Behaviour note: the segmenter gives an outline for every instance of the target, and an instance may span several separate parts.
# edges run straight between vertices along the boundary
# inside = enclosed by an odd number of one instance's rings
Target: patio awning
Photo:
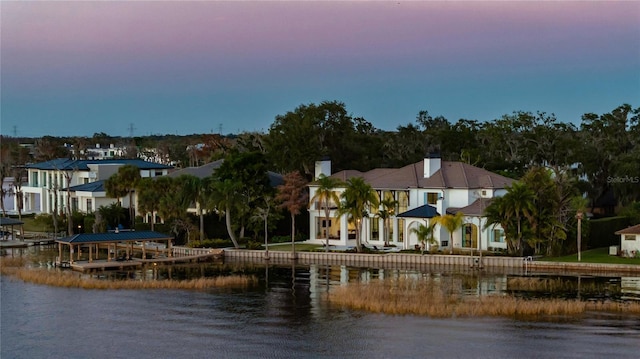
[[[408,218],[431,218],[435,217],[440,216],[436,208],[430,205],[426,204],[426,205],[421,206],[397,215],[397,217]]]

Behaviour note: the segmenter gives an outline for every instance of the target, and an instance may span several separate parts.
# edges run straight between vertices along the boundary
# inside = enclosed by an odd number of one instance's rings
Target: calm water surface
[[[268,268],[261,278],[268,283],[249,290],[181,291],[175,290],[87,290],[52,287],[29,284],[5,277],[0,277],[0,358],[328,358],[601,358],[605,357],[640,358],[640,317],[590,313],[582,317],[540,321],[526,321],[496,318],[450,319],[433,319],[410,316],[390,316],[349,311],[329,306],[323,298],[326,286],[313,280],[314,268]],[[337,277],[329,286],[341,284]]]

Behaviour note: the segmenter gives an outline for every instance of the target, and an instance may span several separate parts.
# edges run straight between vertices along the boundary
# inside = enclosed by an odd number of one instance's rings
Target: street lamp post
[[[581,260],[581,224],[583,217],[583,212],[579,210],[576,214],[576,218],[578,222],[577,229],[577,248],[578,252],[577,256],[579,263]]]

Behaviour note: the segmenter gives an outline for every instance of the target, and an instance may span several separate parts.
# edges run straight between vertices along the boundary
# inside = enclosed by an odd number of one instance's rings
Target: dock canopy
[[[13,236],[14,229],[12,228],[15,226],[21,226],[25,223],[24,222],[16,219],[5,217],[0,217],[0,225],[2,233],[1,237],[4,241],[8,236],[10,234]],[[10,231],[6,231],[4,227],[10,227]]]
[[[73,264],[74,258],[74,254],[78,248],[76,260],[80,260],[81,250],[82,247],[88,247],[89,251],[89,263],[98,258],[99,252],[101,246],[107,246],[107,261],[112,260],[112,253],[115,259],[119,246],[123,246],[126,251],[126,258],[130,259],[135,246],[139,248],[142,252],[142,258],[146,258],[146,242],[151,242],[166,241],[166,255],[171,257],[171,243],[174,237],[159,232],[151,231],[116,231],[104,233],[88,233],[78,234],[64,238],[56,239],[59,249],[58,261],[62,264],[62,245],[69,245],[69,262]],[[95,248],[96,258],[92,255]]]
[[[398,213],[397,217],[410,218],[431,218],[435,217],[440,216],[436,208],[430,205],[426,204],[426,205],[421,206],[399,214]]]
[[[174,237],[158,232],[152,231],[118,231],[120,232],[97,233],[88,233],[78,234],[68,237],[56,239],[56,242],[67,244],[112,243],[119,242],[142,241],[153,241],[170,240]]]

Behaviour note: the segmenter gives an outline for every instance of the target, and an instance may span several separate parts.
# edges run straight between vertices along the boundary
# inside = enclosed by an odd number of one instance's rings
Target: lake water
[[[2,276],[0,280],[0,358],[341,358],[635,358],[640,357],[640,316],[590,313],[577,318],[557,318],[553,320],[529,321],[499,318],[437,319],[411,316],[394,316],[364,313],[332,307],[324,299],[324,294],[334,286],[347,284],[353,280],[365,280],[382,275],[378,270],[350,269],[338,267],[283,267],[249,268],[261,278],[261,285],[251,289],[194,291],[170,290],[86,290],[33,285]],[[205,273],[219,271],[219,263],[173,269],[171,275],[175,277],[195,272]],[[504,276],[496,275],[467,291],[499,291]],[[170,274],[164,271],[160,273],[136,272],[127,274],[141,280],[150,276],[164,277]],[[419,275],[412,272],[401,272],[401,275]],[[387,271],[384,275],[395,275],[399,273]]]

